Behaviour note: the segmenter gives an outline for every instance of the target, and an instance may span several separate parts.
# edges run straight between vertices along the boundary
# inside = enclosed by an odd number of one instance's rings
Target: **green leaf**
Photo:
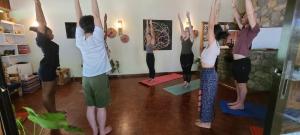
[[[20,134],[25,135],[26,135],[25,129],[20,119],[16,119],[16,123]],[[21,132],[22,130],[22,134]]]
[[[69,126],[71,125],[68,126],[63,128],[64,130],[68,132],[79,133],[83,133],[83,130],[74,126]]]
[[[46,113],[39,115],[32,109],[27,107],[24,107],[24,108],[28,113],[28,119],[35,124],[36,124],[43,128],[48,129],[63,129],[69,132],[76,132],[81,134],[82,132],[83,134],[83,130],[79,128],[72,126],[69,125],[67,121],[66,116],[64,113]]]
[[[40,116],[44,119],[46,119],[52,121],[66,121],[66,115],[63,113],[45,113]]]
[[[16,119],[16,122],[17,126],[19,129],[23,127],[23,126],[20,119]]]
[[[48,119],[46,118],[48,117],[46,117],[42,115],[43,116],[28,116],[28,119],[34,123],[42,127],[42,128],[53,129],[59,129],[64,127],[68,125],[68,124],[66,119],[62,120]]]
[[[28,107],[22,107],[25,109],[29,116],[31,115],[32,116],[38,116],[37,112],[36,114],[34,110]]]

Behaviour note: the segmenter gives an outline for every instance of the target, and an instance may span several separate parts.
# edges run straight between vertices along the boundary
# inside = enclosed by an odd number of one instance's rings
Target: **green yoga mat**
[[[200,80],[198,79],[196,80],[194,80],[190,82],[190,86],[186,88],[181,85],[183,84],[179,84],[172,86],[164,88],[164,90],[165,90],[170,93],[177,96],[179,95],[183,95],[182,94],[196,90],[199,90],[200,86]]]

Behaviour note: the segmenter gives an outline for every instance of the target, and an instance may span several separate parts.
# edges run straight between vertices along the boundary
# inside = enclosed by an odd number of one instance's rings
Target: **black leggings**
[[[193,64],[194,58],[194,57],[193,53],[189,54],[181,54],[180,59],[181,65],[183,72],[183,77],[184,81],[189,82],[191,81],[191,77],[192,75],[191,70]]]
[[[149,70],[149,78],[150,78],[154,79],[155,77],[155,67],[154,66],[155,62],[155,58],[153,53],[147,53],[146,58],[147,65]]]

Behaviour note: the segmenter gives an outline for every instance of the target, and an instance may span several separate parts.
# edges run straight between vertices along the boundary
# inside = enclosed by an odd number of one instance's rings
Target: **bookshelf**
[[[5,80],[8,84],[12,82],[20,81],[20,84],[23,77],[23,76],[27,76],[32,74],[33,73],[32,68],[29,57],[30,51],[29,45],[26,43],[25,32],[25,26],[21,24],[14,23],[9,21],[1,20],[0,23],[0,52],[2,63],[3,68],[4,70]],[[19,88],[13,91],[10,91],[11,93],[12,94],[18,91],[21,96],[22,94],[22,90],[23,89]]]

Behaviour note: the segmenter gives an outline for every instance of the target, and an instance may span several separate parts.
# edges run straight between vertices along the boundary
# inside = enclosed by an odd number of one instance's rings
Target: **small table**
[[[58,83],[56,84],[61,85],[65,85],[66,84],[71,80],[70,75],[70,69],[68,68],[61,68],[56,71],[58,78]]]

